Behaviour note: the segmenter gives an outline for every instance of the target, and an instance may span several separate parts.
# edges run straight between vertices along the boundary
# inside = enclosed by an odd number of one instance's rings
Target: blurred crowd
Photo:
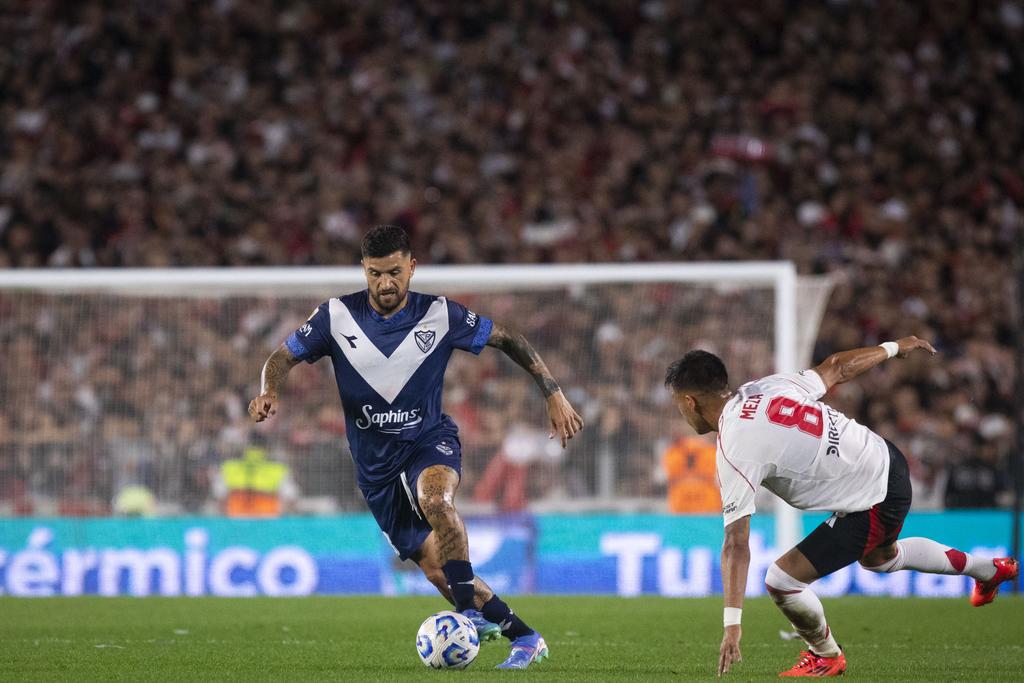
[[[254,298],[245,294],[212,298],[163,298],[105,294],[0,293],[0,335],[20,360],[0,377],[0,393],[10,407],[0,414],[0,514],[106,514],[123,491],[130,490],[135,512],[214,512],[225,507],[224,462],[242,463],[254,446],[288,467],[300,500],[290,508],[303,513],[362,508],[330,362],[293,368],[277,415],[256,429],[244,409],[257,387],[261,363],[320,301],[304,298]],[[445,408],[460,426],[467,494],[483,505],[495,502],[504,509],[520,509],[529,500],[560,504],[601,495],[655,500],[662,495],[655,477],[658,451],[672,432],[663,428],[673,409],[662,383],[663,370],[684,345],[713,345],[735,361],[743,376],[767,373],[772,363],[772,291],[764,287],[733,290],[659,285],[606,285],[454,297],[482,313],[514,324],[533,341],[590,425],[566,452],[547,438],[547,414],[543,397],[528,375],[497,351],[455,354],[446,379]],[[511,463],[495,486],[484,473],[500,462]],[[134,496],[141,489],[152,493],[153,503]],[[518,474],[518,500],[507,498]]]
[[[364,228],[380,221],[406,225],[420,261],[432,263],[791,259],[803,273],[831,273],[836,282],[814,356],[913,333],[933,340],[942,357],[888,364],[870,379],[839,387],[828,400],[891,438],[911,456],[920,504],[938,507],[1006,504],[1008,455],[1013,444],[1013,258],[1024,202],[1024,7],[1019,1],[617,2],[311,2],[267,0],[84,2],[21,0],[0,9],[0,267],[41,267],[352,264]],[[167,470],[158,480],[179,482],[170,497],[188,507],[209,497],[203,466],[224,457],[212,437],[241,412],[249,392],[220,380],[251,375],[267,345],[236,340],[257,333],[212,307],[171,368],[159,358],[161,333],[146,304],[106,311],[98,299],[94,315],[49,302],[42,323],[3,312],[0,335],[19,363],[37,363],[26,387],[1,374],[5,408],[0,414],[0,485],[61,493],[117,484],[108,445],[29,457],[23,443],[58,436],[82,444],[82,434],[36,407],[61,401],[90,432],[135,454],[140,438],[152,450],[136,467]],[[602,449],[628,453],[622,495],[658,496],[656,443],[638,448],[635,434],[665,433],[665,409],[645,423],[602,408],[591,445],[576,447],[560,462],[565,496],[595,492],[595,465],[573,463]],[[466,423],[480,422],[479,458],[502,449],[489,412],[465,407],[487,392],[502,398],[530,388],[485,378],[492,360],[454,366],[448,380],[452,411]],[[323,467],[338,461],[337,409],[322,407],[330,386],[321,379],[289,390],[315,392],[323,414],[308,416],[309,443],[324,443]],[[172,380],[198,366],[210,369],[195,381],[204,406],[182,422]],[[546,357],[571,378],[573,353],[599,354],[595,336],[566,341],[555,335]],[[41,352],[46,320],[73,314],[91,342],[57,337],[52,351]],[[137,395],[134,415],[107,415],[102,408],[117,396]],[[636,382],[634,396],[651,396],[662,364]],[[531,497],[553,495],[542,473],[526,484]],[[116,335],[142,329],[148,333],[118,354]],[[264,302],[283,335],[291,312]],[[579,323],[598,334],[609,318],[602,314]],[[621,443],[599,437],[617,429],[627,434]],[[177,303],[162,302],[170,327]],[[579,391],[614,392],[614,383],[588,388]],[[313,492],[337,481],[312,478]],[[217,345],[233,334],[234,353]],[[499,314],[481,297],[480,312]]]

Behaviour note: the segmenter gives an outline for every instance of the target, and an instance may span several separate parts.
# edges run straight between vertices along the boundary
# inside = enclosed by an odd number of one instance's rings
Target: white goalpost
[[[306,267],[302,268],[26,270],[0,271],[0,342],[36,352],[0,384],[14,406],[6,432],[20,435],[10,445],[27,463],[68,461],[68,471],[81,474],[76,496],[93,487],[98,501],[135,478],[153,482],[166,511],[210,511],[210,504],[188,468],[206,467],[246,430],[241,407],[256,386],[259,364],[323,299],[366,287],[360,267]],[[524,329],[574,400],[591,411],[583,454],[535,456],[546,473],[540,497],[548,507],[624,509],[623,500],[656,510],[649,478],[656,434],[679,420],[658,385],[667,363],[699,343],[723,352],[736,380],[776,371],[794,371],[807,363],[831,284],[825,279],[799,278],[790,262],[557,265],[418,266],[412,284],[414,290],[449,295],[481,313]],[[446,385],[446,409],[457,409],[470,447],[481,453],[473,471],[483,477],[491,454],[511,449],[495,432],[515,427],[517,411],[525,411],[524,423],[536,422],[522,376],[492,360],[483,364],[455,358]],[[304,378],[316,385],[266,435],[296,452],[322,441],[324,454],[301,457],[319,464],[304,483],[310,501],[331,499],[331,486],[352,486],[330,459],[338,456],[337,400],[325,372],[306,368]],[[30,513],[58,512],[52,500],[65,500],[71,474],[26,472]],[[781,501],[776,508],[776,543],[787,548],[799,539],[800,516]],[[309,509],[346,509],[341,498]],[[106,479],[88,472],[91,463],[113,473]],[[514,468],[520,453],[504,453]]]

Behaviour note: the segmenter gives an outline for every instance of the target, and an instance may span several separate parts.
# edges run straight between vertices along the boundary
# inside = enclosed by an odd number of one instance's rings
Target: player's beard
[[[399,307],[405,299],[405,292],[400,288],[394,288],[389,294],[375,293],[373,295],[374,302],[377,306],[378,310],[384,313],[390,313]]]

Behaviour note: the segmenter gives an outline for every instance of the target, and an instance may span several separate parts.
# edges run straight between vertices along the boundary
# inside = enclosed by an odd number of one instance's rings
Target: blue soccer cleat
[[[501,635],[501,630],[500,626],[485,619],[480,611],[473,609],[468,609],[461,613],[466,617],[470,619],[476,628],[479,642],[481,643],[498,639]]]
[[[509,657],[502,663],[497,666],[498,669],[526,669],[530,664],[541,661],[549,657],[549,651],[545,641],[541,635],[535,631],[531,635],[522,636],[513,641]]]

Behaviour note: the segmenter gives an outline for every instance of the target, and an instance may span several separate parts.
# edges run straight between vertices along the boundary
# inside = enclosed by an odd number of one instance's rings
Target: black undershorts
[[[890,545],[896,541],[911,506],[912,490],[907,461],[897,447],[886,439],[890,460],[886,498],[868,510],[842,514],[838,512],[821,524],[796,546],[806,556],[821,578],[859,560],[876,548]]]

